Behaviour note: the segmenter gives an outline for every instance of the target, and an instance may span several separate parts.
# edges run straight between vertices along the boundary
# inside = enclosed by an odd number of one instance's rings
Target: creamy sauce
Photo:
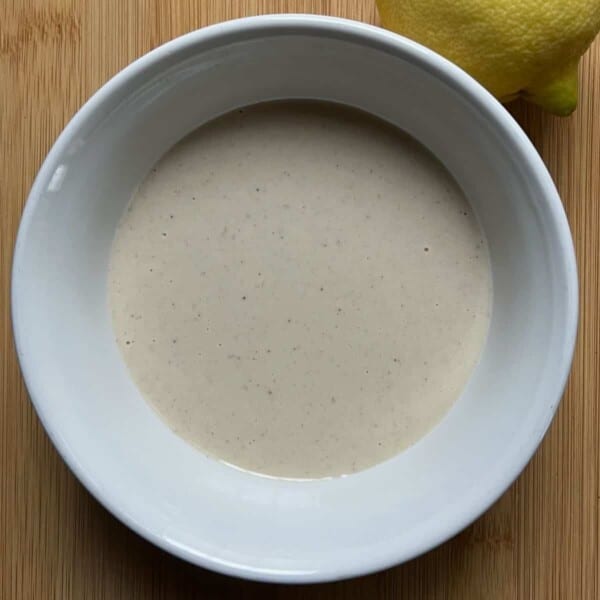
[[[149,403],[175,432],[209,455],[245,469],[276,476],[314,478],[351,473],[381,462],[416,442],[442,418],[459,395],[479,357],[488,329],[490,309],[490,273],[486,243],[464,196],[444,168],[410,137],[362,113],[325,104],[266,104],[227,115],[198,129],[166,154],[143,182],[118,227],[111,260],[109,294],[116,339],[133,378]]]

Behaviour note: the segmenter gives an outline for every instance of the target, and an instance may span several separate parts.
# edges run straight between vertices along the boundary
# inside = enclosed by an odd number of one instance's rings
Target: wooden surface
[[[247,583],[206,572],[175,559],[135,536],[100,507],[68,471],[50,444],[28,401],[13,349],[9,317],[9,277],[13,243],[24,200],[37,170],[58,133],[84,100],[119,69],[158,44],[206,24],[245,15],[273,12],[309,12],[331,14],[375,22],[374,0],[268,1],[248,0],[0,0],[0,384],[0,599],[161,598],[285,598],[530,599],[600,599],[599,526],[600,414],[599,410],[600,344],[599,288],[600,284],[600,42],[596,44],[581,63],[582,99],[575,116],[561,120],[517,104],[512,110],[545,159],[563,197],[575,239],[581,278],[581,327],[572,375],[557,417],[540,450],[519,480],[485,516],[450,542],[407,565],[349,582],[307,587],[285,587]]]

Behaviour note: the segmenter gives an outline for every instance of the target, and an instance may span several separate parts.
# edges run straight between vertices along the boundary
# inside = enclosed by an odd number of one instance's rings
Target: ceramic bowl
[[[253,579],[288,582],[316,582],[360,575],[407,561],[451,537],[483,513],[512,483],[539,445],[560,401],[572,358],[577,322],[577,276],[572,241],[562,205],[546,168],[527,137],[503,107],[463,71],[426,48],[382,29],[347,20],[301,15],[257,17],[224,23],[182,36],[138,59],[102,87],[69,123],[49,153],[32,188],[21,223],[14,256],[12,309],[16,346],[26,384],[38,414],[60,454],[87,489],[121,521],[158,546],[190,562],[220,572]],[[130,378],[114,341],[107,301],[107,265],[116,225],[135,188],[156,161],[172,144],[206,121],[243,105],[285,98],[329,100],[363,109],[407,131],[437,155],[463,188],[488,239],[494,286],[490,333],[479,364],[460,398],[440,424],[414,446],[380,465],[347,477],[310,481],[291,481],[254,475],[210,459],[175,435],[146,403]]]

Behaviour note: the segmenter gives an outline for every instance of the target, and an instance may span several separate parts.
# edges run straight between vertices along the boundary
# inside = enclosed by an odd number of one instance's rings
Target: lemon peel
[[[600,0],[377,0],[382,26],[425,45],[459,65],[502,101],[507,102],[520,96],[556,114],[568,115],[576,108],[578,96],[577,68],[580,57],[587,49],[600,29]]]

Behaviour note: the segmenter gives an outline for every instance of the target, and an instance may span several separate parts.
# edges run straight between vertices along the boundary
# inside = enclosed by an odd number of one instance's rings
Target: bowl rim
[[[574,246],[565,211],[550,174],[534,146],[516,121],[490,93],[460,68],[428,48],[392,32],[357,21],[334,17],[304,14],[279,14],[247,17],[211,25],[180,36],[143,55],[116,74],[88,99],[62,131],[48,153],[31,188],[21,219],[14,250],[11,286],[11,314],[16,351],[27,390],[38,416],[57,451],[84,487],[114,516],[132,530],[161,549],[194,564],[224,574],[258,581],[288,583],[309,583],[330,581],[372,573],[407,561],[428,551],[451,538],[478,518],[508,489],[533,456],[551,423],[567,383],[576,342],[578,319],[578,280]],[[566,279],[564,347],[555,375],[557,382],[555,397],[548,398],[539,428],[522,441],[520,451],[504,470],[498,472],[494,489],[476,500],[467,510],[457,511],[454,520],[440,523],[436,534],[424,540],[415,540],[410,552],[402,551],[390,543],[384,558],[364,556],[342,566],[332,563],[315,572],[281,572],[228,562],[190,551],[172,540],[162,537],[147,524],[135,520],[125,513],[107,490],[99,490],[94,486],[91,474],[81,467],[74,452],[63,440],[60,434],[60,423],[54,421],[42,398],[31,391],[36,377],[35,367],[28,359],[22,331],[19,304],[19,274],[29,229],[43,191],[43,182],[49,180],[58,159],[71,144],[80,126],[97,110],[133,78],[154,64],[182,50],[209,41],[241,36],[269,36],[293,33],[342,38],[384,51],[409,61],[435,76],[471,102],[514,146],[519,148],[537,178],[543,193],[544,208],[555,227]]]

